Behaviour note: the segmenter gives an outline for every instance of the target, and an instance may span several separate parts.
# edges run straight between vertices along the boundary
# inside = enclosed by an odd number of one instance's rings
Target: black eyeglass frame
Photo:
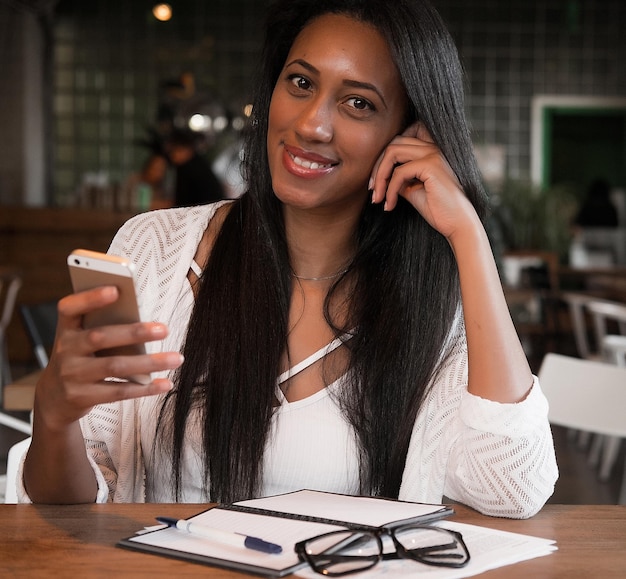
[[[467,565],[471,558],[469,551],[461,533],[453,530],[427,525],[408,524],[395,527],[389,527],[365,528],[353,527],[343,530],[334,531],[306,539],[295,544],[294,549],[300,560],[308,564],[313,571],[326,576],[337,577],[352,574],[370,569],[376,565],[382,560],[391,560],[403,558],[416,561],[431,566],[454,568],[461,568]],[[306,551],[306,544],[334,535],[346,534],[351,532],[355,534],[368,535],[374,539],[378,546],[378,556],[362,556],[363,561],[371,560],[371,565],[345,571],[335,572],[319,567],[315,559],[323,556],[326,560],[334,555],[329,552],[319,556],[313,556]],[[420,555],[421,551],[430,551],[447,545],[438,545],[426,548],[414,549],[406,549],[395,536],[395,532],[401,532],[408,529],[413,530],[423,529],[451,535],[462,549],[465,556],[462,562],[428,560]],[[381,537],[386,535],[391,538],[395,548],[395,552],[383,553],[383,546]],[[348,556],[352,559],[358,559],[358,556]],[[336,557],[344,557],[340,555]]]

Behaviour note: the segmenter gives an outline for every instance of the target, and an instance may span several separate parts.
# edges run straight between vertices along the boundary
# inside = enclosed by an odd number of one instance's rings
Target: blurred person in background
[[[593,181],[590,185],[583,200],[575,219],[575,225],[582,227],[609,227],[613,228],[618,226],[618,211],[610,196],[611,189],[609,183],[606,179],[598,178]]]
[[[176,130],[171,133],[165,144],[165,151],[171,164],[174,168],[174,188],[173,205],[177,207],[185,207],[215,202],[226,198],[224,187],[213,171],[209,159],[203,152],[199,150],[197,137],[189,131]]]

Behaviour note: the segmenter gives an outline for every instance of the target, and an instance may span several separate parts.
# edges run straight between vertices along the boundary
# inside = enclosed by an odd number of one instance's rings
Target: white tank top
[[[264,458],[262,494],[267,496],[302,489],[312,489],[340,493],[355,494],[359,492],[358,459],[355,432],[345,419],[331,394],[343,385],[344,379],[340,378],[322,390],[308,397],[291,403],[287,401],[280,387],[282,383],[308,367],[341,345],[343,338],[338,338],[280,375],[277,381],[276,396],[280,404],[275,410]]]

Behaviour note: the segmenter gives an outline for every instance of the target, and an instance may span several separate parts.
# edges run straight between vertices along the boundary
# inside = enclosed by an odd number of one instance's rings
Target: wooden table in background
[[[159,576],[182,577],[204,576],[216,579],[236,579],[244,574],[151,554],[114,547],[118,540],[130,536],[145,526],[155,524],[155,516],[163,514],[185,518],[204,510],[206,505],[178,504],[165,506],[156,504],[107,504],[70,506],[38,505],[0,505],[0,577],[148,577]],[[550,555],[500,568],[481,575],[488,578],[525,579],[530,578],[622,578],[626,576],[626,506],[610,506],[548,505],[532,519],[522,521],[492,518],[481,515],[462,505],[455,505],[456,514],[453,520],[496,529],[555,539],[559,550]]]
[[[35,387],[43,370],[38,370],[22,377],[9,384],[5,385],[3,392],[3,409],[10,411],[30,411],[33,407]]]
[[[596,297],[619,302],[626,302],[626,266],[594,267],[582,267],[576,268],[563,266],[558,269],[558,273],[561,289],[583,292]]]

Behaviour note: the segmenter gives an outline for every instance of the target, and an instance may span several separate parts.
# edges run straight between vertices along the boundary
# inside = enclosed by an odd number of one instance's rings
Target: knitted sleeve
[[[548,405],[536,377],[527,398],[518,403],[504,404],[480,398],[467,392],[467,347],[463,331],[458,333],[452,354],[446,361],[424,404],[415,424],[409,448],[400,497],[409,500],[440,502],[444,496],[467,505],[487,515],[514,518],[527,518],[539,511],[553,492],[558,473],[551,431],[548,419]]]
[[[181,321],[176,319],[176,306],[199,242],[216,206],[211,205],[188,208],[179,208],[139,214],[130,220],[118,231],[111,244],[109,253],[130,258],[136,268],[137,292],[142,319],[164,322],[170,326],[170,337],[164,342],[147,343],[147,351],[154,352],[161,348],[178,349],[184,332]],[[141,427],[139,409],[145,404],[155,405],[154,398],[132,400],[97,406],[80,421],[87,450],[98,480],[98,502],[143,502],[145,498],[143,457],[140,443]]]

